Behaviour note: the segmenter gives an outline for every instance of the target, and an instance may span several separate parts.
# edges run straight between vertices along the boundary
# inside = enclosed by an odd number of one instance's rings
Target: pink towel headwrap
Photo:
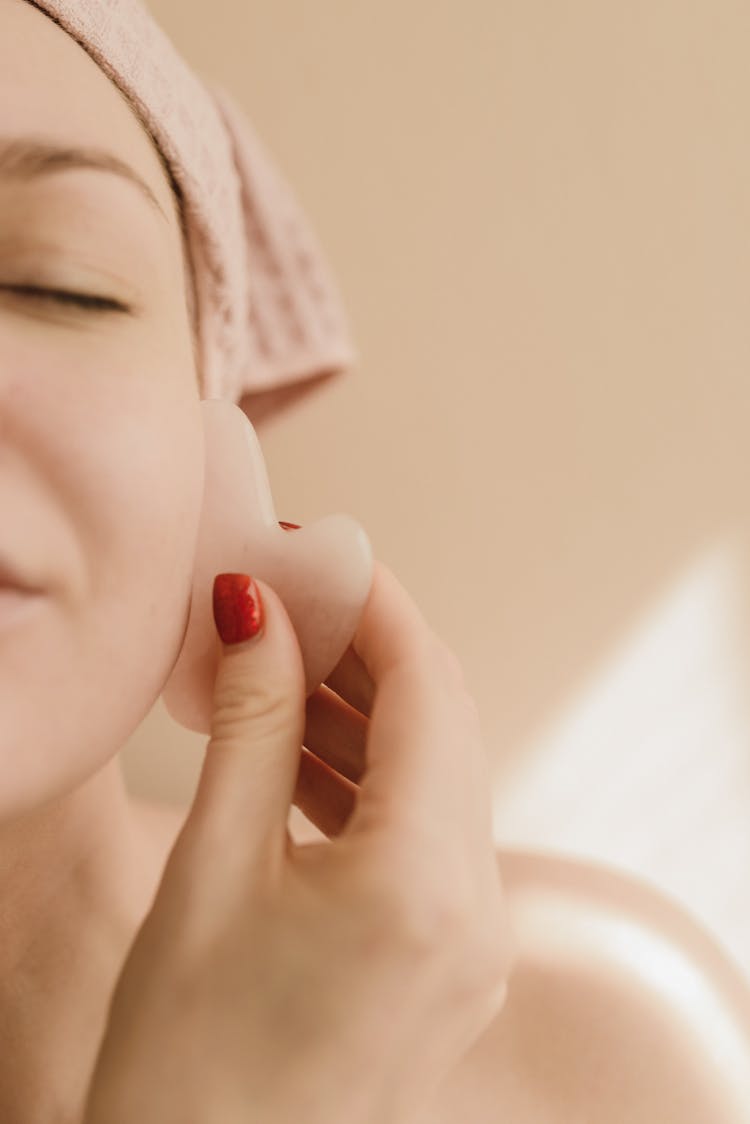
[[[202,397],[224,397],[238,403],[254,422],[277,413],[335,375],[344,373],[356,360],[340,296],[314,234],[284,178],[268,156],[247,117],[223,88],[202,81],[189,67],[140,0],[28,0],[74,37],[125,95],[167,163],[183,195],[183,214],[196,290]]]

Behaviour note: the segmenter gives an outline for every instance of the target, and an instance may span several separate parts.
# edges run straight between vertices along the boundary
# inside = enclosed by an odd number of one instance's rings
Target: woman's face
[[[203,480],[203,449],[198,387],[186,302],[180,229],[173,196],[155,149],[122,95],[84,50],[64,31],[26,0],[0,0],[0,554],[46,594],[13,620],[0,603],[0,824],[71,790],[111,758],[153,706],[176,659],[186,625]],[[114,172],[75,168],[29,178],[1,161],[9,145],[33,140],[67,146],[100,148],[125,162],[150,186],[159,208],[129,181]],[[12,291],[22,285],[87,294],[120,303],[127,311],[85,309]]]

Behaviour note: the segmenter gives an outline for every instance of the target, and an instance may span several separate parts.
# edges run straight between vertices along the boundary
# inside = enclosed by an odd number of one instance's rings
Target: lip
[[[25,593],[37,593],[42,591],[38,588],[29,581],[11,564],[7,558],[0,553],[0,589],[10,589],[14,591]]]
[[[14,587],[0,585],[0,650],[10,632],[11,636],[13,631],[28,622],[46,601],[46,597],[40,594]]]

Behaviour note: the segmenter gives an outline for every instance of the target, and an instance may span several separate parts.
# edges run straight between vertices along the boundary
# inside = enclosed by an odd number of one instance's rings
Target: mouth
[[[12,566],[8,559],[0,553],[0,592],[4,593],[9,592],[17,594],[33,594],[42,591],[25,578],[16,568]]]
[[[0,581],[0,642],[4,641],[8,629],[23,624],[29,617],[34,615],[47,600],[44,591],[14,584],[6,584],[7,579],[4,575]]]

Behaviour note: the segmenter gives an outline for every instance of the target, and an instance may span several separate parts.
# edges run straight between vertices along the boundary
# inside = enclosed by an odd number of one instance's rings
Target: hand
[[[261,634],[239,646],[224,645],[215,685],[212,731],[192,807],[167,861],[159,889],[118,978],[87,1101],[85,1124],[251,1124],[400,1124],[409,1120],[502,1009],[514,945],[492,837],[490,779],[476,706],[467,692],[458,660],[432,630],[392,572],[376,561],[373,585],[353,644],[325,684],[306,702],[302,657],[287,613],[272,588],[258,580],[266,624]],[[295,845],[286,827],[292,802],[329,837],[318,843]]]

